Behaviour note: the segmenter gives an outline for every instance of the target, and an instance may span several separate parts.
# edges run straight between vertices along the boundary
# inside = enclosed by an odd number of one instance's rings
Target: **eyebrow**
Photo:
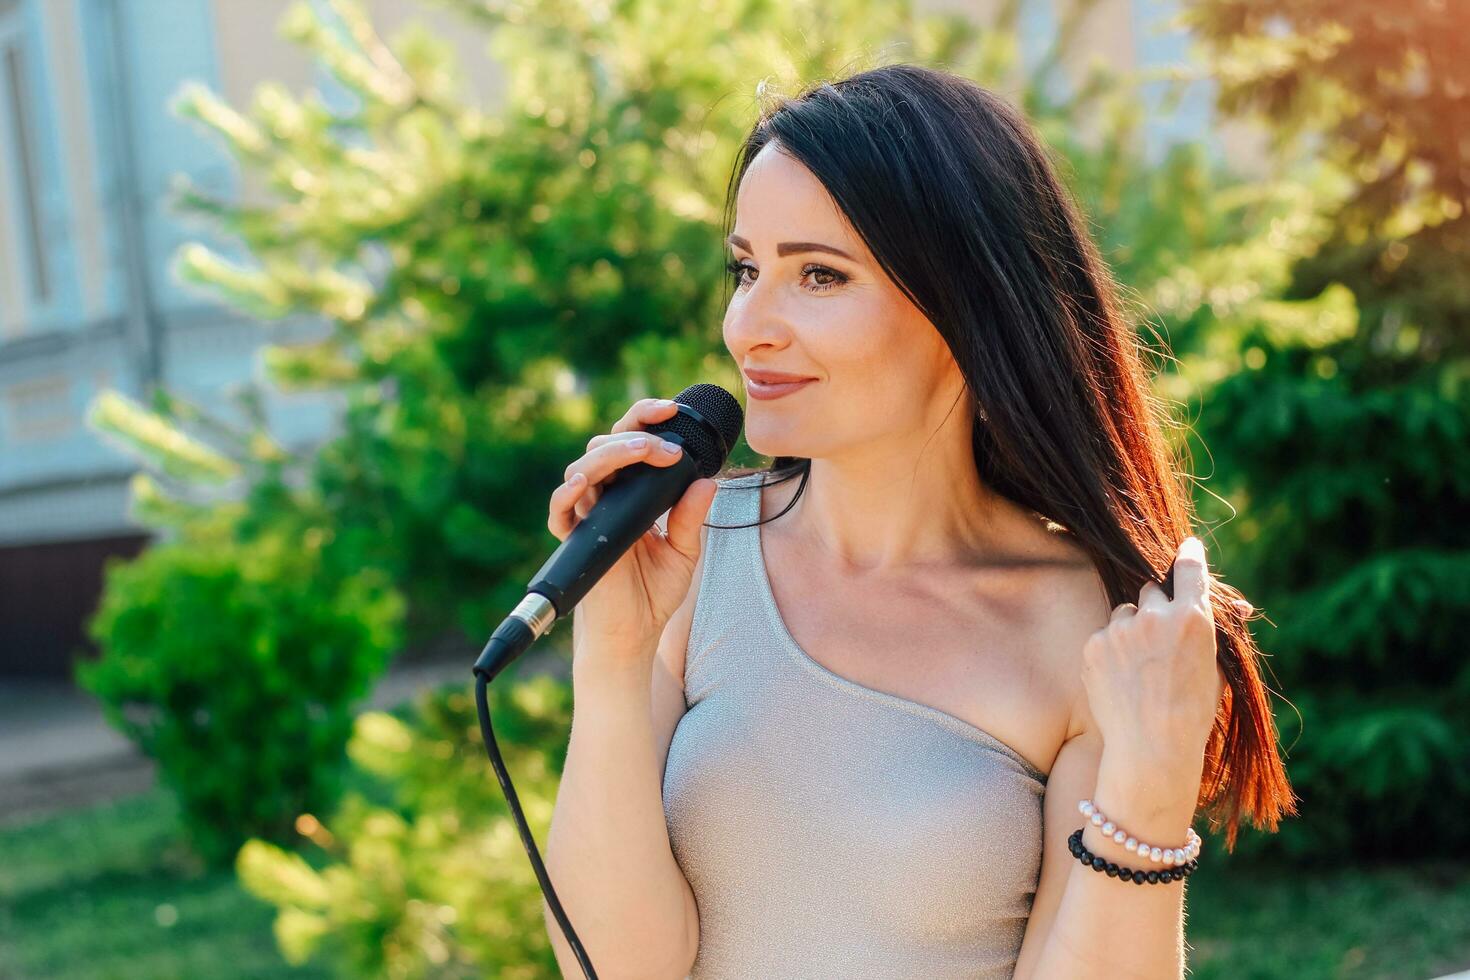
[[[777,245],[777,255],[780,257],[807,252],[824,252],[834,254],[854,262],[858,261],[855,257],[844,251],[832,246],[813,242],[782,242]],[[727,240],[727,244],[735,245],[747,251],[753,252],[749,242],[741,236],[731,234]]]

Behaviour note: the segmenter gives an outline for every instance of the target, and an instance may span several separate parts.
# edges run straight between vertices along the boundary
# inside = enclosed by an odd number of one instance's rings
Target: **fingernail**
[[[640,448],[646,445],[648,441],[646,437],[640,436],[629,440],[629,445],[636,448]]]
[[[585,474],[577,471],[567,482],[570,484],[576,484],[585,481]]]
[[[1197,537],[1190,534],[1183,543],[1182,549],[1185,553],[1193,555],[1197,557],[1203,558],[1205,553],[1204,543]]]
[[[674,404],[673,399],[660,399],[655,403],[657,407],[664,408],[668,407]]]
[[[672,453],[676,453],[681,450],[681,446],[676,443],[668,441],[662,441],[661,447],[665,452]]]

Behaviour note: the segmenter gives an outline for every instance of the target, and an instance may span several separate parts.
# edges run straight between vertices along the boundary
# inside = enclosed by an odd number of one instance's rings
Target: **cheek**
[[[834,388],[840,387],[866,415],[879,415],[889,412],[903,414],[906,406],[917,406],[941,385],[943,362],[934,348],[935,334],[927,322],[913,323],[890,312],[887,319],[870,318],[857,327],[850,324],[841,344],[834,344],[824,363],[828,364]]]

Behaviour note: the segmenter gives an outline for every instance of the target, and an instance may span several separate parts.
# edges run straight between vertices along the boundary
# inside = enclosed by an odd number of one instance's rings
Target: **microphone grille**
[[[650,428],[654,431],[670,431],[680,436],[686,451],[690,454],[701,477],[711,477],[722,468],[739,436],[743,423],[743,411],[737,399],[723,387],[709,383],[698,383],[685,388],[673,400],[695,410],[709,425],[702,425],[682,412]]]

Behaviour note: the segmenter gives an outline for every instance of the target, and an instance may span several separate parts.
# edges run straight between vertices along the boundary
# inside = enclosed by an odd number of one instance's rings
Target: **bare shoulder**
[[[1068,533],[1052,532],[1049,549],[1056,560],[1047,562],[1037,578],[1036,587],[1028,590],[1025,604],[1027,618],[1037,642],[1036,649],[1058,689],[1070,705],[1066,740],[1091,728],[1082,676],[1082,652],[1089,638],[1109,622],[1111,611],[1105,585],[1091,556]]]

